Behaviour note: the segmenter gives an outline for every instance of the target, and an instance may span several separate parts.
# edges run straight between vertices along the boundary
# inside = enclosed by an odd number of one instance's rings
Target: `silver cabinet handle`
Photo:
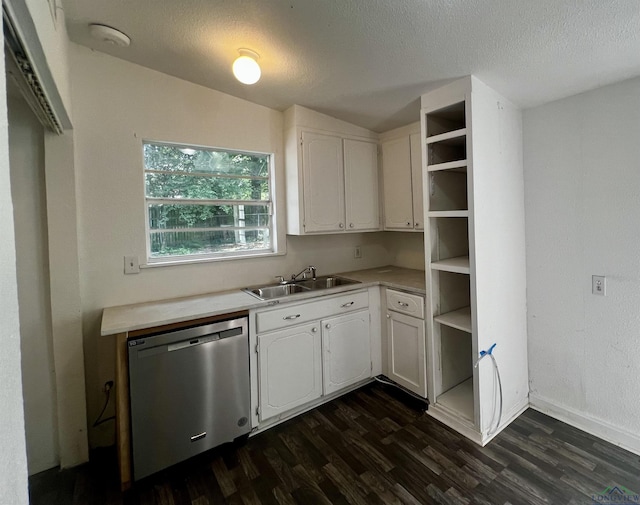
[[[207,433],[206,431],[196,435],[190,437],[191,442],[194,442],[203,438],[206,437]]]
[[[344,223],[340,223],[339,226],[340,228],[344,228]]]
[[[407,226],[411,226],[411,222],[407,222],[406,224]]]
[[[325,326],[325,328],[330,329],[331,325],[327,323]]]
[[[283,317],[284,320],[293,320],[298,318],[301,317],[301,314],[297,314],[295,315],[291,315]]]
[[[352,301],[341,305],[341,308],[346,308],[351,306],[354,305],[354,301]]]
[[[397,302],[400,306],[405,307],[409,307],[409,304],[404,302],[399,301]]]
[[[354,228],[354,224],[352,223],[350,223],[349,227],[352,228]]]
[[[315,327],[314,327],[310,330],[315,333],[316,331],[317,333],[317,328]]]
[[[418,227],[419,225],[419,223],[417,222],[413,224],[415,225],[413,226]]]
[[[390,319],[392,317],[390,316],[392,315],[388,314],[386,315],[387,319]]]

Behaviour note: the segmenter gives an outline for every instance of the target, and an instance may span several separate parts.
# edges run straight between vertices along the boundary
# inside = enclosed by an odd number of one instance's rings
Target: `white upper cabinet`
[[[302,132],[302,147],[304,194],[304,225],[306,233],[317,232],[333,232],[342,231],[345,226],[344,187],[344,168],[342,139],[338,137],[309,132]]]
[[[378,196],[377,143],[346,139],[344,141],[345,198],[346,210],[346,225],[349,231],[359,231],[376,230],[380,228]]]
[[[424,231],[424,223],[422,175],[422,147],[419,133],[410,134],[411,169],[412,190],[413,202],[413,226],[415,230]]]
[[[422,148],[419,133],[413,131],[419,128],[419,123],[414,123],[381,135],[384,211],[384,230],[419,231],[424,230],[423,209],[422,168]]]
[[[409,137],[405,136],[382,143],[382,160],[384,195],[384,228],[405,230],[413,228],[413,206],[412,202],[410,142]]]
[[[378,179],[377,134],[299,106],[293,106],[285,112],[285,164],[287,189],[287,233],[293,235],[372,231],[380,230]]]

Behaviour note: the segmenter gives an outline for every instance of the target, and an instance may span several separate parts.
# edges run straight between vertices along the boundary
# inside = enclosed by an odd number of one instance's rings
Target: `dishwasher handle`
[[[243,335],[243,327],[237,327],[210,334],[197,337],[170,344],[168,344],[167,349],[168,352],[176,351],[184,348],[196,346],[229,338]]]
[[[182,341],[167,345],[167,351],[170,352],[176,351],[182,349],[220,340],[220,337],[218,333],[209,335],[189,340]]]

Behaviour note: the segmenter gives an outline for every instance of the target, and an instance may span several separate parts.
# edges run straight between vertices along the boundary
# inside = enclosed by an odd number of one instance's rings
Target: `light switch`
[[[124,274],[136,274],[140,272],[139,260],[137,256],[124,256]]]
[[[600,276],[592,275],[592,293],[596,295],[606,296],[606,276]]]

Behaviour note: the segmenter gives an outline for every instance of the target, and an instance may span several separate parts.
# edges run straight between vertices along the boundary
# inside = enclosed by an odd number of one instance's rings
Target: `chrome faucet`
[[[316,280],[316,267],[311,265],[310,265],[297,274],[293,274],[291,278],[291,281],[295,281],[301,274],[303,277],[303,279],[306,279],[306,275],[307,273],[311,273],[313,281],[314,280]]]

